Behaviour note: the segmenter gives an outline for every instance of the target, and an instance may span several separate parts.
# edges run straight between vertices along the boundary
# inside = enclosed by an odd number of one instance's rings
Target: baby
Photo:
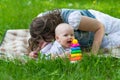
[[[64,23],[62,23],[58,25],[55,30],[55,39],[56,39],[53,43],[50,49],[48,50],[46,51],[48,52],[42,53],[45,52],[43,51],[47,49],[42,48],[44,49],[41,50],[41,53],[45,54],[51,54],[51,58],[61,57],[65,57],[67,54],[67,57],[70,53],[70,49],[71,43],[74,38],[74,28],[73,30],[72,26],[69,26],[71,25]],[[48,46],[45,47],[46,48]]]

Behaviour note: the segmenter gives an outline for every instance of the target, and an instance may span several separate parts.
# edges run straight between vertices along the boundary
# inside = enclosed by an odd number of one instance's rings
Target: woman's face
[[[46,33],[44,34],[40,34],[42,35],[36,34],[40,36],[36,36],[35,40],[36,40],[39,45],[40,50],[41,49],[45,47],[46,45],[54,40],[54,33],[52,34],[53,33],[50,34]]]
[[[39,48],[41,49],[45,47],[49,42],[47,42],[43,40],[39,40]]]

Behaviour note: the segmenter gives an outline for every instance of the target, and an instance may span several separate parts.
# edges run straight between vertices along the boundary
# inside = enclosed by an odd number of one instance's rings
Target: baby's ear
[[[56,38],[54,39],[59,40],[59,37],[57,36],[54,37]]]

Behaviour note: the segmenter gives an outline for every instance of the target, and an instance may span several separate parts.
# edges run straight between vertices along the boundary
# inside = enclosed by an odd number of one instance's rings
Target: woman
[[[117,47],[120,46],[119,38],[120,40],[120,35],[117,34],[120,33],[120,19],[115,18],[101,12],[93,10],[85,10],[67,9],[57,9],[59,10],[54,10],[47,12],[44,13],[39,15],[38,17],[33,20],[30,26],[30,31],[31,37],[29,40],[29,49],[31,53],[30,54],[31,57],[35,57],[38,56],[33,53],[38,53],[38,51],[43,49],[46,45],[50,45],[50,41],[51,43],[54,39],[55,33],[55,29],[57,25],[64,22],[69,24],[74,28],[75,32],[75,37],[79,40],[79,44],[80,42],[82,48],[87,48],[91,47],[91,49],[92,53],[97,54],[98,51],[100,47],[103,48],[107,48],[109,49],[113,47]],[[116,38],[118,37],[119,39]],[[114,45],[113,43],[114,41]]]

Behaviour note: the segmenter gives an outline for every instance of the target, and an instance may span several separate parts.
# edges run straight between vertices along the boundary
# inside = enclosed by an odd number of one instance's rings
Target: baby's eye
[[[66,33],[64,36],[68,36]]]
[[[71,34],[71,36],[74,36],[74,34]]]

